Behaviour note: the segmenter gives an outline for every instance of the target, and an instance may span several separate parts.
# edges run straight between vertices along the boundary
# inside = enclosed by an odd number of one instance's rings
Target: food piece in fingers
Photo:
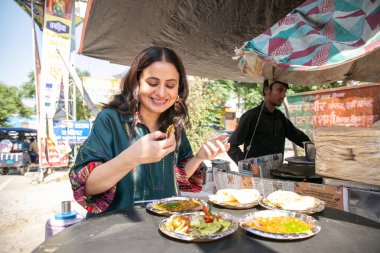
[[[226,153],[227,152],[228,152],[230,148],[230,143],[227,142],[224,146],[225,146]]]
[[[169,138],[172,133],[174,133],[175,130],[174,125],[175,124],[170,124],[172,125],[169,125],[166,131],[166,138]]]
[[[226,152],[228,152],[230,148],[230,143],[227,141],[229,141],[229,137],[226,137],[222,142],[226,150]]]

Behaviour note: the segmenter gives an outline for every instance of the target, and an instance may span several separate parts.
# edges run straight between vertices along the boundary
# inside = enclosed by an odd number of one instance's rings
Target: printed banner
[[[287,97],[290,114],[290,119],[293,124],[307,133],[310,133],[313,129],[321,127],[339,126],[354,127],[369,127],[375,122],[380,119],[380,84],[367,84],[365,85],[355,86],[307,92],[301,94],[291,95]]]
[[[63,142],[67,142],[70,144],[82,144],[88,137],[90,133],[91,128],[91,124],[90,121],[78,121],[68,120],[70,121],[62,120],[56,120],[58,121],[53,121],[54,123],[54,133],[58,142],[58,143]]]
[[[34,20],[38,26],[41,31],[43,30],[44,22],[44,5],[37,1],[35,1],[34,4],[34,12],[33,17],[34,15]],[[77,26],[83,23],[84,18],[87,5],[87,2],[85,2],[79,1],[75,3],[75,26]],[[15,1],[27,14],[31,16],[31,0],[15,0]],[[68,6],[71,8],[68,4],[70,3],[64,3],[68,1],[59,1],[55,8],[58,16],[58,13],[63,13],[63,11],[60,11],[64,8],[58,6]],[[50,9],[50,14],[54,13],[54,9]],[[49,2],[49,6],[53,6],[53,4]],[[55,2],[50,0],[49,0],[51,2]]]
[[[33,14],[34,20],[38,26],[41,31],[43,27],[44,11],[44,6],[38,3],[34,3],[33,9],[34,13]],[[31,8],[32,8],[30,0],[29,1],[23,0],[15,0],[18,5],[29,15],[31,16]]]
[[[108,103],[114,94],[116,94],[120,92],[120,84],[122,80],[121,79],[109,78],[98,78],[84,77],[83,80],[83,86],[87,92],[89,96],[95,105],[100,105],[103,103]]]
[[[62,58],[69,62],[70,54],[71,32],[71,21],[73,5],[72,0],[47,0],[45,3],[45,12],[42,47],[42,59],[40,96],[39,113],[39,137],[40,167],[63,167],[68,165],[68,157],[67,153],[68,147],[68,142],[63,142],[59,143],[54,133],[53,124],[53,118],[57,119],[56,113],[62,110],[66,112],[64,118],[67,117],[67,102],[62,104],[59,97],[63,86],[64,101],[67,101],[68,95],[69,73],[62,59]],[[57,116],[62,118],[62,115]]]

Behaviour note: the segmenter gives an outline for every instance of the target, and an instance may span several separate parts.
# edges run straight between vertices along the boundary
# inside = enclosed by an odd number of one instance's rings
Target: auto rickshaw
[[[31,163],[30,156],[28,150],[31,138],[37,139],[37,129],[26,128],[0,127],[0,175],[6,175],[11,169],[18,170],[22,176],[25,172],[29,172],[29,167]]]

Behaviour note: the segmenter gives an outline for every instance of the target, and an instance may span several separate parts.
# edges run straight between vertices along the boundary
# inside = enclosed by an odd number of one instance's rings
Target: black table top
[[[180,253],[191,252],[273,252],[326,252],[330,253],[341,252],[373,252],[380,253],[380,224],[357,215],[327,207],[323,212],[311,215],[320,222],[321,230],[317,235],[306,239],[288,241],[267,239],[250,233],[240,228],[233,234],[215,241],[198,243],[181,241],[169,237],[161,233],[158,228],[159,223],[166,218],[152,214],[142,207],[135,208],[102,215],[95,217],[74,225],[65,229],[37,247],[33,252],[81,252],[86,253],[103,252],[157,252],[161,253],[166,252]],[[258,206],[254,208],[245,210],[231,210],[213,207],[213,210],[226,212],[238,217],[247,213],[264,209]]]

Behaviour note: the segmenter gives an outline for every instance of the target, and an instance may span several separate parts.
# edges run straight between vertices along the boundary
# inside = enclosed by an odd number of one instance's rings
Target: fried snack
[[[227,137],[222,141],[221,141],[224,146],[226,150],[226,152],[228,152],[230,148],[230,143],[227,141],[229,141],[229,137]]]
[[[153,204],[153,208],[158,210],[165,211],[176,212],[193,211],[200,207],[201,207],[202,204],[198,201],[196,199],[192,198],[193,199],[185,200],[179,200],[162,203],[159,203]]]
[[[276,207],[278,207],[285,210],[302,211],[303,211],[314,208],[321,204],[321,202],[319,199],[309,196],[303,196],[291,191],[285,191],[279,190],[277,191],[272,193],[268,195],[266,199],[267,203]]]
[[[234,198],[239,202],[237,203],[246,204],[252,203],[259,200],[261,196],[260,192],[258,190],[254,189],[240,189],[240,190],[233,192],[233,194]]]
[[[209,197],[210,201],[220,203],[224,203],[233,205],[242,204],[249,204],[259,200],[261,196],[259,192],[255,189],[239,189],[241,190],[233,189],[221,189],[217,191],[216,195],[209,195]]]
[[[174,133],[175,129],[173,124],[172,124],[170,125],[169,125],[166,131],[166,138],[169,138],[172,133]]]

